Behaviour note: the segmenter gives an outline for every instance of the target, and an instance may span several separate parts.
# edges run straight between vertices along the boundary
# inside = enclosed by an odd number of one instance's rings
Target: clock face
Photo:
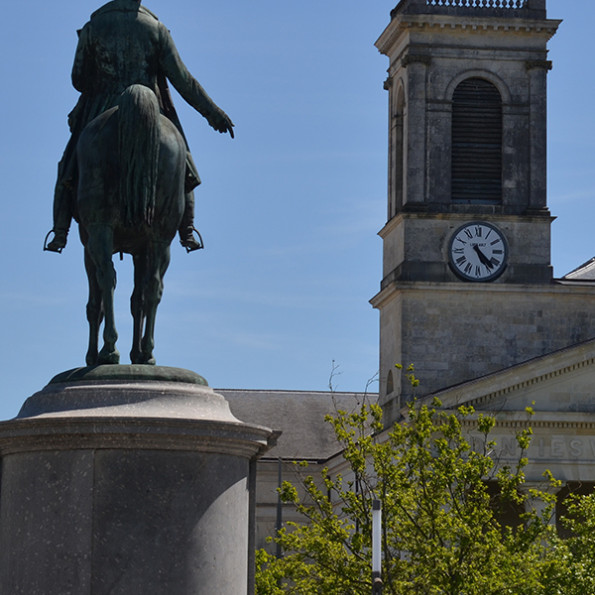
[[[449,249],[450,266],[457,275],[466,281],[489,281],[498,277],[506,268],[508,253],[508,248],[505,236],[496,226],[485,222],[477,221],[468,223],[456,230],[451,239]]]

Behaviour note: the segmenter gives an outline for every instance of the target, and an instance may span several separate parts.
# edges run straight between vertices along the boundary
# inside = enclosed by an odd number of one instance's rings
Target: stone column
[[[551,66],[551,62],[545,60],[527,61],[526,66],[528,71],[530,94],[529,138],[530,148],[530,187],[529,208],[538,210],[546,208],[547,196],[547,185],[546,181],[547,163],[547,73]]]
[[[248,536],[252,461],[267,448],[271,430],[246,424],[233,417],[224,398],[213,391],[200,376],[186,370],[147,366],[103,366],[76,370],[57,376],[42,390],[27,400],[17,418],[0,424],[0,452],[2,456],[0,503],[0,592],[15,595],[151,595],[248,594],[249,565]]]

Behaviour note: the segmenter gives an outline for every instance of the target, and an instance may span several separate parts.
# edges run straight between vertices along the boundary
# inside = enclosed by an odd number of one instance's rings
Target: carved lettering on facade
[[[529,459],[533,462],[553,460],[568,460],[572,461],[587,460],[591,462],[595,457],[595,437],[568,435],[554,435],[546,437],[534,436],[528,453]],[[520,452],[515,438],[510,436],[495,436],[495,440],[497,445],[496,450],[501,457],[512,458],[519,456]]]

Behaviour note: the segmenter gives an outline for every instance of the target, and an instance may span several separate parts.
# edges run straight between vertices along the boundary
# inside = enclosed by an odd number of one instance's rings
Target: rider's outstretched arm
[[[160,23],[160,64],[163,71],[174,87],[180,94],[186,102],[203,115],[214,129],[222,133],[229,132],[233,138],[233,123],[226,113],[218,107],[194,77],[190,73],[182,61],[167,29]]]

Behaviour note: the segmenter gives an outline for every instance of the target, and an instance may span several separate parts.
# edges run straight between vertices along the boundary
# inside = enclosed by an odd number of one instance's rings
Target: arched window
[[[477,204],[496,204],[502,201],[502,99],[499,91],[492,83],[484,79],[474,77],[465,80],[458,85],[453,93],[452,113],[452,201],[456,203]]]
[[[394,383],[392,370],[389,370],[387,377],[386,391],[387,395],[391,394],[394,390]]]

